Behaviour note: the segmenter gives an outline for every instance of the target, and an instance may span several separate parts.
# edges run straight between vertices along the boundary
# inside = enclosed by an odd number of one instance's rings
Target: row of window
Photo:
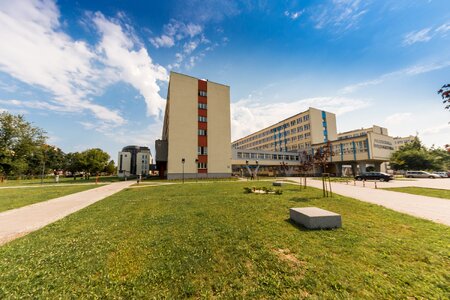
[[[198,155],[207,155],[207,147],[203,146],[199,146],[198,149]]]
[[[198,103],[198,108],[201,109],[207,109],[207,104],[205,103]]]
[[[198,121],[201,122],[207,122],[207,117],[202,116],[198,116]]]
[[[294,126],[303,122],[310,120],[310,116],[309,115],[305,115],[305,116],[297,118],[296,120],[293,120],[277,127],[249,137],[244,140],[240,141],[236,143],[236,147],[247,143],[254,140],[259,139],[265,136],[274,134],[278,131],[280,134],[283,130],[283,132],[289,132],[287,133],[288,135],[290,131],[286,129]],[[301,131],[310,129],[310,125],[306,124],[305,126],[300,126],[297,128],[293,128],[291,131],[294,130],[293,132]]]
[[[237,154],[237,158],[245,159],[249,159],[274,160],[285,160],[289,161],[290,160],[295,161],[293,160],[298,160],[298,155],[288,155],[272,154],[256,153],[238,152]]]
[[[309,130],[311,125],[307,124],[300,129],[295,130],[288,130],[282,133],[278,133],[278,135],[276,136],[270,136],[250,143],[246,143],[238,142],[233,144],[234,147],[237,148],[242,145],[245,145],[246,148],[255,146],[269,142],[275,140],[280,139],[280,140],[284,137],[291,135],[297,132],[301,132],[305,130]],[[296,139],[310,138],[311,134],[312,133],[306,132],[308,133],[298,135]],[[294,136],[292,139],[294,140]]]
[[[198,163],[197,166],[198,169],[207,169],[207,163]]]
[[[202,90],[199,90],[199,94],[198,95],[200,96],[207,97],[207,92]]]
[[[201,136],[207,136],[207,130],[199,129],[198,131],[198,135]]]

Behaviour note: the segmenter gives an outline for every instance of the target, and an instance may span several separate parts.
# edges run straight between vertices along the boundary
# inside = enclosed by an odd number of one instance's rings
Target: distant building
[[[394,142],[394,147],[395,151],[398,150],[399,150],[399,148],[407,143],[413,142],[415,138],[415,136],[409,135],[411,136],[403,137],[395,137],[393,138]]]
[[[152,164],[153,160],[150,149],[148,147],[136,146],[125,146],[118,154],[118,176],[121,177],[135,176],[139,175],[146,176],[149,174],[150,164]]]
[[[155,141],[156,157],[156,163],[160,176],[170,179],[206,177],[231,177],[231,150],[230,145],[231,137],[230,114],[230,90],[229,86],[177,73],[171,71],[170,76],[162,136],[161,140]]]
[[[313,108],[312,108],[283,120],[263,129],[237,140],[232,143],[232,148],[236,149],[259,150],[279,152],[295,152],[310,149],[312,144],[325,142],[337,139],[336,130],[336,114]]]

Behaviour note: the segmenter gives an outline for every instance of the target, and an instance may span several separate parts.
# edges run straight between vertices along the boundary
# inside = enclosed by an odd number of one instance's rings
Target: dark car
[[[378,172],[367,172],[360,175],[355,176],[355,179],[360,181],[363,180],[374,180],[385,181],[387,182],[393,179],[393,176],[386,173]]]

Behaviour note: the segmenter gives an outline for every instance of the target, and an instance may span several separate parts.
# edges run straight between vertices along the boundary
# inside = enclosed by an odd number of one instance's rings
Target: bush
[[[252,193],[252,189],[248,187],[244,187],[244,193]]]
[[[277,195],[280,195],[284,192],[282,190],[278,189],[276,190],[275,191],[276,196]]]

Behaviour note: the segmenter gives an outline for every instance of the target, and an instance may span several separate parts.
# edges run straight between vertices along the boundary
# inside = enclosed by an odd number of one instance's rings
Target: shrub
[[[252,189],[248,187],[244,187],[244,193],[252,193]]]

